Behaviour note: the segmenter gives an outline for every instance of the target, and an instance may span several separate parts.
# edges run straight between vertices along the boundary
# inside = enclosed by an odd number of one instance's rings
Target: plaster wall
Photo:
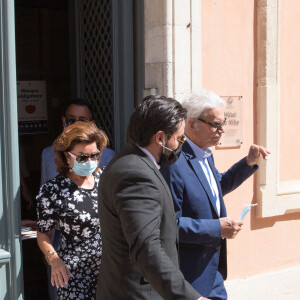
[[[157,88],[159,94],[168,95],[173,94],[173,66],[172,43],[172,2],[167,0],[145,0],[144,4],[145,18],[145,88]]]
[[[256,108],[256,70],[257,66],[256,39],[257,35],[256,28],[256,1],[250,0],[241,1],[237,0],[220,1],[202,0],[202,87],[213,90],[221,95],[243,95],[244,123],[243,121],[244,143],[239,149],[221,150],[214,150],[215,160],[219,171],[224,171],[239,159],[246,155],[251,144],[257,142],[256,129],[257,123]],[[228,279],[244,278],[257,274],[279,270],[294,266],[300,265],[300,254],[298,250],[300,245],[299,235],[300,213],[293,213],[281,216],[265,218],[257,218],[253,210],[250,215],[245,218],[243,229],[235,239],[228,241]],[[280,162],[285,164],[280,177],[289,180],[299,180],[300,178],[295,161],[285,162],[298,154],[288,151],[300,144],[300,140],[296,138],[295,131],[288,132],[289,125],[295,128],[300,125],[299,117],[300,102],[296,100],[298,89],[297,82],[299,59],[296,55],[300,40],[293,35],[292,50],[288,47],[291,43],[287,36],[281,36],[280,68],[281,88],[281,107],[280,116],[281,128],[286,134],[281,136],[281,151]],[[253,176],[235,191],[225,197],[228,215],[233,218],[238,218],[244,204],[256,202]],[[282,31],[291,34],[297,31],[299,20],[296,15],[300,13],[300,2],[296,1],[282,1],[281,23],[284,23]],[[295,112],[291,113],[291,104]]]
[[[195,0],[145,0],[145,88],[156,88],[159,94],[174,97],[179,101],[185,97],[190,93],[191,89],[198,90],[201,86],[201,1]]]
[[[297,33],[300,27],[300,3],[296,0],[290,0],[288,1],[281,1],[281,12],[280,57],[280,97],[281,101],[280,112],[280,181],[296,180],[300,180],[300,168],[295,166],[300,166],[300,158],[299,153],[300,139],[298,134],[300,110],[300,103],[299,99],[300,91],[300,61],[299,57],[300,49],[300,37]]]

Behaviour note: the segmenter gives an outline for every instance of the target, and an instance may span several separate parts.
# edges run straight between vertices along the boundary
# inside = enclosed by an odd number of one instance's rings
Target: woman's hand
[[[59,257],[55,251],[51,242],[52,230],[50,230],[50,231],[42,233],[42,232],[37,231],[37,241],[40,248],[44,254],[46,258],[48,263],[51,267],[51,283],[54,287],[54,284],[57,288],[61,287],[64,287],[68,282],[68,277],[73,277],[73,276],[66,265]]]
[[[62,287],[63,287],[68,284],[68,277],[73,277],[73,276],[70,271],[66,265],[59,257],[56,253],[50,257],[49,260],[49,264],[51,267],[51,283],[54,287],[54,284],[57,288]]]

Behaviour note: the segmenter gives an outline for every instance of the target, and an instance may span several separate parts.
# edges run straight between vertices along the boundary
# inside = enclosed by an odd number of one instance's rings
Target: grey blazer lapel
[[[170,199],[173,201],[173,199],[169,188],[168,185],[160,172],[151,159],[145,154],[145,156],[141,156],[141,159],[145,161],[146,164],[153,170],[156,175],[160,180],[165,188],[168,194]]]
[[[161,182],[165,189],[169,197],[170,204],[173,207],[173,198],[169,187],[167,183],[159,170],[152,160],[142,151],[138,148],[139,151],[143,153],[140,156],[140,157],[154,172]],[[179,250],[179,233],[177,229],[176,234],[176,243],[177,253]],[[175,212],[174,208],[173,208],[174,220],[175,224],[177,224]]]

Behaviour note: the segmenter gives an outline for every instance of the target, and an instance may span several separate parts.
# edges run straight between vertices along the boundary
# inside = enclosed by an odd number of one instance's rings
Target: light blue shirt
[[[42,153],[41,162],[41,180],[40,184],[43,185],[44,183],[58,175],[58,172],[56,171],[55,156],[52,145],[48,147],[43,149]],[[104,148],[102,154],[99,167],[101,168],[107,165],[111,159],[115,156],[116,152],[113,150],[108,148]]]
[[[216,197],[216,206],[218,211],[219,217],[220,215],[220,203],[218,187],[211,169],[207,160],[208,157],[212,155],[212,153],[211,149],[207,148],[206,149],[202,149],[199,147],[194,143],[187,137],[186,138],[186,139],[196,156],[202,169],[211,188],[212,192]]]

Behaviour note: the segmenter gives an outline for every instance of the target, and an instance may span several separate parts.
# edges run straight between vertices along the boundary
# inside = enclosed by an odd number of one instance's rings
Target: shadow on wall
[[[289,213],[284,215],[275,216],[271,217],[259,218],[256,215],[256,211],[254,210],[250,210],[251,216],[251,220],[250,224],[251,230],[256,230],[264,228],[273,227],[277,221],[278,222],[286,221],[299,220],[300,218],[300,212]],[[254,196],[253,199],[252,203],[256,203],[257,202]],[[255,191],[252,192],[255,194]]]
[[[277,216],[273,217],[263,218],[257,218],[255,214],[255,211],[251,212],[251,230],[255,230],[269,227],[273,227],[276,222],[288,221],[295,220],[299,220],[300,218],[300,214],[299,212],[295,213],[290,213],[286,215]]]

